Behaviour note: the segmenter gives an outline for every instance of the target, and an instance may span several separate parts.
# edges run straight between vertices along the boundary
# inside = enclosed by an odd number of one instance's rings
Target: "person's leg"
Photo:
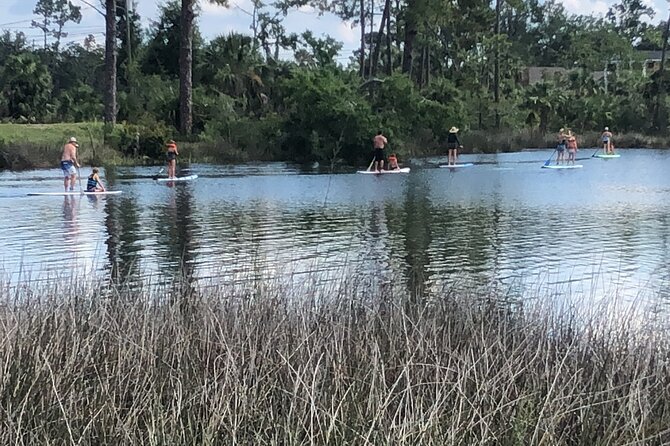
[[[73,190],[76,182],[76,173],[73,173],[70,177],[70,190]]]

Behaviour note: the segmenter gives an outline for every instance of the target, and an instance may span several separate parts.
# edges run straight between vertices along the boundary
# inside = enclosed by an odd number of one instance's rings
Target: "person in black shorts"
[[[447,138],[448,160],[448,165],[455,165],[457,161],[458,151],[462,146],[458,137],[456,133],[460,130],[454,126],[450,130]]]
[[[381,130],[379,130],[374,138],[374,156],[373,163],[375,166],[375,171],[380,172],[384,167],[385,154],[384,150],[385,146],[388,142],[386,137],[383,135]]]

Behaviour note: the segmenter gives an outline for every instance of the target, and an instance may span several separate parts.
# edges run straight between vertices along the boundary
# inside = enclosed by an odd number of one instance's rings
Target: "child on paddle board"
[[[169,140],[166,146],[166,153],[168,173],[168,178],[176,178],[176,158],[179,154],[177,148],[177,146],[174,140]]]
[[[568,133],[567,142],[568,159],[567,162],[568,164],[572,163],[573,164],[575,163],[576,155],[577,150],[578,152],[578,147],[576,138],[570,130]]]
[[[398,164],[397,158],[395,154],[391,154],[388,158],[388,170],[399,170],[400,168]]]
[[[99,177],[99,169],[94,167],[91,174],[88,178],[87,183],[86,192],[101,192],[105,191],[105,188],[101,181]]]

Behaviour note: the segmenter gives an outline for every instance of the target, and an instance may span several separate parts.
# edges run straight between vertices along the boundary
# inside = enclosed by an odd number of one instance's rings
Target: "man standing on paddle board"
[[[567,140],[568,136],[565,132],[564,128],[560,128],[558,135],[558,144],[556,149],[557,153],[557,157],[556,164],[560,164],[561,161],[565,161],[564,155],[567,145]]]
[[[76,154],[78,146],[79,146],[75,137],[71,137],[63,147],[60,165],[64,175],[64,185],[65,191],[73,191],[77,175],[77,171],[75,167],[80,167],[79,163],[78,163]]]
[[[386,137],[384,137],[381,130],[379,130],[374,138],[374,157],[375,171],[380,172],[384,167],[385,154],[384,151],[385,146],[388,142]]]

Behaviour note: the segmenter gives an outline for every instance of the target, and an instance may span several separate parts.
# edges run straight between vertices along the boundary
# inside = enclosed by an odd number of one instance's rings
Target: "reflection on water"
[[[139,285],[149,277],[171,283],[176,276],[188,291],[210,283],[262,282],[281,276],[294,282],[317,280],[324,285],[345,275],[366,277],[374,284],[405,283],[415,300],[425,298],[446,287],[500,286],[513,298],[522,298],[532,292],[564,293],[579,296],[596,296],[606,292],[622,295],[666,295],[670,283],[668,249],[670,180],[667,175],[670,155],[661,151],[624,151],[620,160],[584,160],[584,169],[570,172],[548,171],[538,168],[549,153],[533,152],[469,157],[477,165],[469,170],[453,171],[435,167],[439,160],[425,160],[408,175],[373,177],[348,173],[333,174],[306,173],[286,165],[190,166],[199,179],[185,184],[160,184],[151,180],[155,168],[117,169],[105,178],[111,187],[125,191],[121,196],[25,197],[29,191],[59,190],[60,178],[56,170],[34,171],[25,175],[35,180],[27,184],[11,173],[0,173],[0,213],[0,232],[3,247],[0,258],[4,273],[16,281],[28,270],[32,281],[74,268],[95,269],[99,274]]]

